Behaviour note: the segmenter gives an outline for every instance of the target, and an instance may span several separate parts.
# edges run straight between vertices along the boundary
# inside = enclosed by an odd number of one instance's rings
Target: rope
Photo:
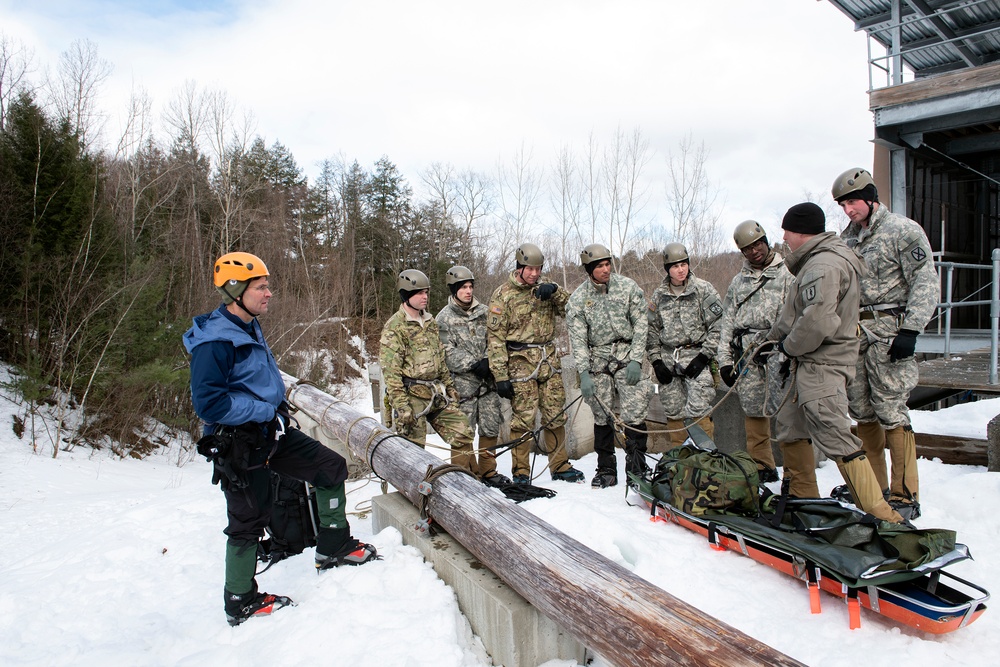
[[[626,427],[630,430],[640,433],[648,434],[668,434],[688,431],[687,427],[655,429],[638,429],[624,422],[600,397],[595,394],[594,398],[612,421],[616,432],[623,433]],[[696,422],[711,416],[718,407],[732,394],[736,391],[741,379],[745,376],[749,366],[744,365],[744,369],[739,375],[736,381],[716,404],[704,414],[691,418]],[[755,354],[761,343],[750,346],[733,365],[737,367],[746,359],[751,358]],[[768,418],[774,417],[788,399],[791,393],[792,385],[790,382],[782,400],[774,414],[763,414]],[[770,385],[765,383],[765,397],[764,402],[767,406],[769,395]]]
[[[438,466],[428,465],[424,479],[418,485],[419,498],[417,504],[421,520],[415,528],[419,532],[427,532],[433,535],[434,531],[432,525],[433,521],[429,511],[429,503],[433,490],[433,482],[447,473],[458,472],[476,478],[471,471],[461,466],[447,463]]]

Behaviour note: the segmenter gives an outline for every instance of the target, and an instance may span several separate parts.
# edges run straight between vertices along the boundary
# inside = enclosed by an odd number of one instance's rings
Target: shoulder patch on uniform
[[[500,305],[499,305],[494,304],[490,309],[491,312],[497,315],[503,314],[502,313],[502,309]]]
[[[720,302],[716,300],[709,305],[709,309],[713,314],[717,316],[721,316],[723,311],[722,306]]]
[[[909,245],[904,251],[904,256],[908,256],[916,263],[922,263],[928,258],[928,254],[921,244],[919,240],[918,240]]]
[[[652,300],[648,300],[647,303],[647,307],[649,311],[654,312],[656,311],[656,305]]]
[[[821,298],[822,294],[819,288],[819,279],[816,279],[807,284],[803,285],[799,292],[804,304],[809,304],[816,303],[822,300]]]

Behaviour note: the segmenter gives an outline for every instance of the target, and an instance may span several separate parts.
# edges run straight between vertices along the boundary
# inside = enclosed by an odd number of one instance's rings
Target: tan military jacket
[[[511,272],[507,281],[495,290],[490,299],[487,316],[487,333],[489,365],[497,382],[510,379],[508,342],[539,344],[552,343],[556,332],[556,317],[565,317],[565,308],[570,296],[569,292],[560,286],[550,299],[544,302],[533,295],[533,286],[523,285],[516,278],[515,272]],[[549,351],[554,369],[560,368],[553,350]],[[531,362],[538,353],[523,353]],[[541,275],[537,283],[551,282]]]
[[[859,310],[860,280],[864,270],[861,260],[834,232],[825,232],[812,238],[785,259],[785,264],[796,280],[779,318],[768,335],[768,340],[777,341],[784,339],[783,346],[789,356],[827,365],[854,366],[858,355],[859,343],[857,332]]]

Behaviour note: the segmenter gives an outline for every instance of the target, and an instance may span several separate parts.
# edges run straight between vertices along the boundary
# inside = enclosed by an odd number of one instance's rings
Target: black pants
[[[228,525],[224,532],[233,543],[255,544],[264,534],[264,529],[269,523],[272,504],[272,487],[269,469],[285,476],[308,482],[318,487],[334,487],[344,483],[348,473],[346,459],[297,429],[290,428],[278,444],[277,451],[271,456],[268,468],[263,466],[271,449],[270,444],[251,451],[250,465],[253,469],[248,471],[248,486],[241,489],[230,486],[224,489],[227,505]]]

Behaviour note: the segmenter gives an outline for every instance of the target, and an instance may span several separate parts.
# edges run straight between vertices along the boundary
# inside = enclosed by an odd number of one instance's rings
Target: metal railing
[[[939,314],[943,310],[944,318],[944,359],[951,359],[952,310],[956,307],[990,305],[991,335],[989,384],[1000,384],[998,377],[998,338],[1000,338],[1000,248],[993,250],[991,256],[992,263],[987,265],[936,261],[935,266],[943,272],[942,279],[945,285],[945,301],[938,304]],[[989,270],[993,273],[990,285],[991,295],[990,300],[971,300],[953,301],[954,269]]]

